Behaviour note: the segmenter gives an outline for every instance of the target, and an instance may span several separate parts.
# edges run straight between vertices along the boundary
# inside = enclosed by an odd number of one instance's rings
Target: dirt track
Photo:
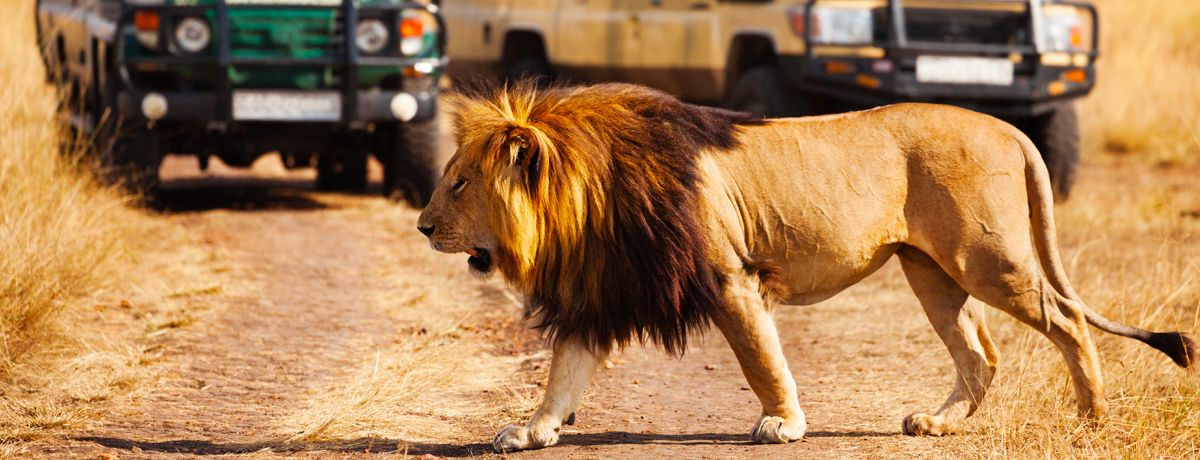
[[[265,162],[250,178],[241,173],[198,176],[189,161],[168,164],[168,173],[192,177],[170,181],[163,203],[163,218],[187,229],[189,242],[213,253],[209,272],[222,289],[195,294],[196,311],[187,324],[150,342],[149,347],[160,351],[151,367],[156,377],[140,385],[130,398],[98,404],[94,423],[67,430],[40,445],[46,457],[113,455],[120,458],[234,454],[264,456],[363,456],[381,453],[432,454],[438,456],[494,455],[487,444],[498,427],[517,420],[456,418],[463,431],[446,442],[418,434],[386,433],[381,437],[289,444],[282,420],[302,409],[325,389],[346,385],[350,370],[381,347],[400,340],[408,330],[442,315],[421,305],[462,304],[482,322],[497,322],[500,333],[489,335],[493,348],[534,359],[493,363],[535,380],[545,368],[537,337],[511,325],[519,310],[497,293],[497,280],[479,281],[466,275],[465,256],[435,255],[415,229],[416,210],[397,210],[373,195],[318,194],[310,189],[311,172],[285,173]],[[808,307],[784,307],[776,314],[810,427],[806,440],[788,445],[759,446],[746,443],[759,409],[723,339],[714,331],[697,340],[683,360],[635,347],[613,358],[612,367],[600,372],[573,427],[568,427],[557,448],[516,454],[515,458],[726,458],[941,457],[945,440],[900,436],[900,419],[909,412],[934,410],[950,389],[953,368],[893,261],[863,283],[825,303]],[[394,292],[409,292],[414,308],[400,316],[382,314],[371,305],[395,298]],[[477,393],[446,405],[485,402]],[[376,215],[386,207],[395,219],[383,221]],[[1012,322],[999,322],[993,328],[1016,327]]]

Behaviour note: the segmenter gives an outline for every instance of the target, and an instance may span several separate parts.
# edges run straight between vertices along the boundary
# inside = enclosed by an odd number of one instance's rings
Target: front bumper
[[[195,122],[252,123],[262,120],[236,120],[228,109],[231,105],[232,91],[228,93],[212,92],[163,92],[130,90],[121,92],[118,97],[118,110],[125,120],[148,120],[143,101],[153,95],[161,96],[166,102],[165,113],[154,121],[179,122]],[[365,123],[405,121],[410,122],[423,122],[435,118],[438,111],[436,88],[427,91],[407,92],[402,91],[362,90],[355,91],[353,98],[342,98],[342,105],[353,100],[353,106],[344,106],[341,119],[331,122],[338,123]],[[416,113],[411,119],[402,119],[393,111],[393,100],[406,94],[418,103]],[[285,118],[271,122],[290,122]]]
[[[1095,85],[1095,71],[1093,65],[1081,67],[1052,67],[1030,62],[1017,65],[1012,84],[1002,85],[930,83],[917,81],[915,67],[916,56],[885,58],[808,57],[801,55],[781,56],[780,64],[791,85],[800,90],[824,95],[866,106],[875,106],[901,102],[926,102],[951,104],[1002,117],[1016,117],[1035,116],[1048,112],[1066,100],[1087,95]],[[1073,76],[1084,75],[1082,80],[1065,78],[1069,71]],[[892,69],[887,72],[878,72],[880,67]]]

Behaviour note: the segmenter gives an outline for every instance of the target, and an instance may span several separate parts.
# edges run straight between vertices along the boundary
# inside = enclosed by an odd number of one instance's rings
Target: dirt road
[[[187,159],[168,164],[168,190],[161,203],[162,219],[186,229],[188,243],[211,253],[196,276],[213,287],[182,293],[192,307],[181,322],[145,339],[150,375],[125,397],[92,405],[90,423],[69,427],[38,444],[41,455],[120,458],[226,455],[335,457],[398,454],[447,456],[494,455],[487,444],[498,428],[528,414],[547,363],[539,338],[520,327],[517,303],[504,295],[498,280],[479,280],[467,275],[465,257],[435,254],[415,230],[416,212],[369,195],[320,194],[310,189],[311,171],[287,172],[268,159],[247,174],[221,169],[201,175]],[[866,281],[830,301],[812,307],[782,307],[776,315],[811,430],[803,442],[759,447],[746,442],[759,408],[727,346],[714,330],[696,340],[685,358],[674,359],[636,346],[614,357],[594,382],[574,427],[568,427],[556,448],[512,455],[516,458],[863,458],[944,456],[947,440],[900,436],[900,419],[910,412],[934,410],[950,390],[953,367],[893,261]],[[410,372],[438,359],[464,367],[448,374],[416,372],[361,397],[362,369],[373,366],[372,383],[384,372]],[[478,349],[445,348],[463,356],[425,355],[421,343],[439,330],[444,344],[479,342]],[[992,329],[1018,328],[1012,321],[999,320]],[[328,404],[346,409],[321,415]],[[409,359],[411,365],[378,364]],[[437,380],[422,387],[421,378]]]

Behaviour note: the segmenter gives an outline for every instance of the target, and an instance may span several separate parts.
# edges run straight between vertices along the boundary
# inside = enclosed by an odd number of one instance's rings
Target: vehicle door
[[[586,81],[605,81],[624,80],[627,70],[635,66],[637,58],[636,43],[630,40],[632,31],[627,20],[627,14],[621,10],[621,3],[626,0],[562,0],[556,23],[556,50],[552,63],[561,76]]]
[[[715,8],[715,0],[616,0],[627,5],[630,21],[637,44],[637,70],[631,78],[635,82],[657,88],[689,99],[706,99],[720,97],[709,94],[716,85],[712,79],[722,58],[715,56],[717,52],[714,42],[717,28]]]

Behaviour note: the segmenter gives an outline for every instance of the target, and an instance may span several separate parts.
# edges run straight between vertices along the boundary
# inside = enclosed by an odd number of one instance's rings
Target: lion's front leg
[[[561,425],[574,414],[580,403],[584,392],[598,364],[605,357],[590,352],[576,340],[564,339],[555,344],[544,401],[526,425],[510,425],[501,430],[493,440],[493,446],[498,451],[507,452],[551,446],[557,443]]]
[[[803,438],[807,428],[805,416],[799,405],[796,384],[783,354],[774,322],[757,287],[758,279],[739,277],[730,280],[726,288],[727,310],[714,317],[714,321],[728,341],[737,358],[749,385],[763,405],[762,415],[751,432],[752,441],[760,443],[785,443]]]

